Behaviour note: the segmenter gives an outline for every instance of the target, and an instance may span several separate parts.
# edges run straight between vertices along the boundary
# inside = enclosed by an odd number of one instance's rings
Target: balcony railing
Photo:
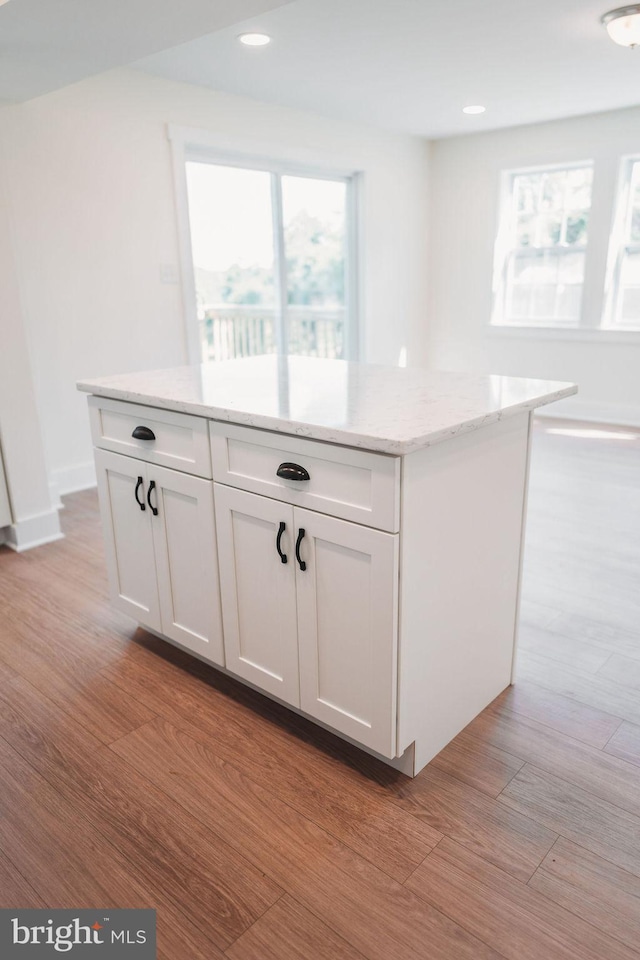
[[[275,332],[275,310],[259,306],[233,305],[209,305],[200,309],[200,319],[204,359],[223,360],[277,352]],[[287,310],[288,338],[288,353],[334,359],[342,359],[344,355],[344,340],[345,312],[343,308],[328,308],[308,306],[288,306]]]

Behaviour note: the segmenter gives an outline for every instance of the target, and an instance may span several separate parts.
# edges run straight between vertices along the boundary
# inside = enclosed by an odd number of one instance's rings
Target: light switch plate
[[[160,282],[167,284],[179,284],[179,278],[178,269],[176,265],[168,263],[160,264],[159,272],[160,274]]]

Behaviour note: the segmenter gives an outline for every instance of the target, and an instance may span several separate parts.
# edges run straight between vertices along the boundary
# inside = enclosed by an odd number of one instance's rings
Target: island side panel
[[[530,415],[524,412],[405,456],[402,474],[398,753],[415,740],[415,774],[511,682],[521,563],[521,547],[528,466]]]

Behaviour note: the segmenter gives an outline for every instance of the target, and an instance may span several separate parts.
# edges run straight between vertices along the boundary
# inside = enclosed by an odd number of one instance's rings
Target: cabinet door
[[[301,707],[303,711],[387,757],[395,757],[396,727],[398,570],[398,536],[374,530],[352,523],[294,508],[296,539],[304,529],[299,555],[307,568],[303,570],[296,562]]]
[[[295,581],[293,545],[293,507],[277,501],[221,485],[214,483],[226,665],[230,671],[290,704],[299,706],[299,697]],[[277,551],[277,541],[288,562],[283,563]]]
[[[199,478],[150,464],[147,469],[149,482],[155,484],[149,495],[151,505],[158,511],[152,521],[161,616],[162,633],[212,662],[224,666],[224,656],[218,580],[218,569],[212,481]]]
[[[104,534],[106,558],[111,598],[115,607],[128,614],[141,623],[157,630],[161,630],[161,625],[152,529],[152,514],[145,502],[147,483],[147,465],[138,460],[102,450],[96,450],[95,455],[100,505]],[[141,509],[140,503],[144,504],[145,510]]]

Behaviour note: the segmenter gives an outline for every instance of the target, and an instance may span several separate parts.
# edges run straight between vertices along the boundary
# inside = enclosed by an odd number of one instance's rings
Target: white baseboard
[[[59,510],[63,505],[60,498],[68,494],[95,487],[96,483],[95,461],[91,460],[62,469],[52,471],[49,484],[52,500]]]
[[[60,526],[58,510],[55,508],[49,512],[23,519],[5,528],[5,542],[7,546],[17,552],[22,552],[37,546],[55,541],[64,538]]]
[[[536,412],[536,416],[603,423],[622,426],[640,427],[640,406],[584,401],[578,398],[571,397],[540,408]]]

